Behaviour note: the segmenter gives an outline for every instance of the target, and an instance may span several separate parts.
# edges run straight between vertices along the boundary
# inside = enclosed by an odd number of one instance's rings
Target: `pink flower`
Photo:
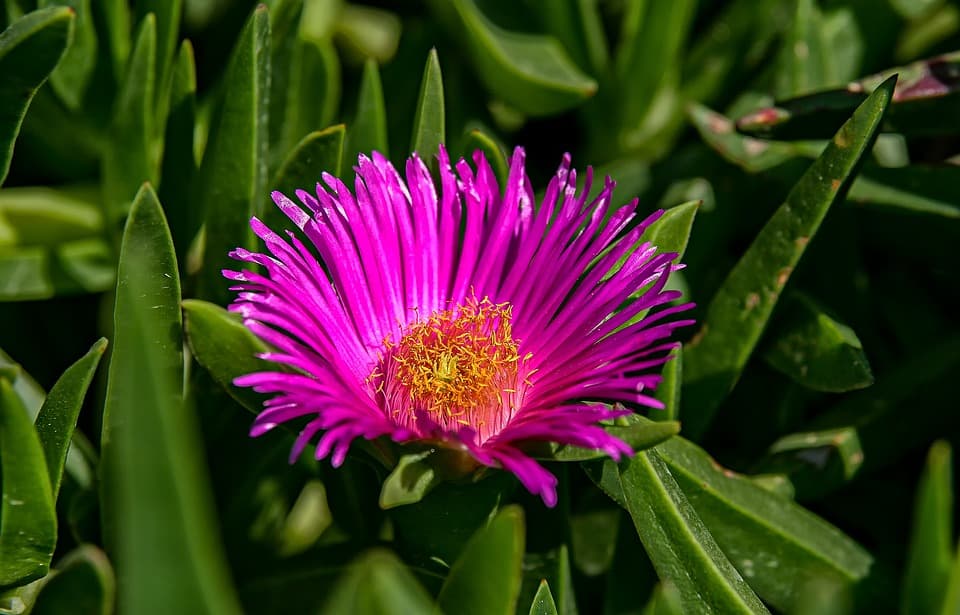
[[[579,192],[566,155],[538,206],[524,169],[524,150],[515,149],[504,193],[481,151],[473,155],[476,171],[462,159],[452,167],[443,147],[439,154],[440,193],[423,162],[415,155],[406,161],[405,178],[380,154],[359,157],[354,193],[340,180],[325,173],[314,194],[296,191],[303,207],[276,191],[272,199],[313,244],[308,248],[293,232],[283,239],[254,217],[250,224],[271,255],[234,250],[232,258],[262,266],[264,271],[225,271],[238,295],[231,307],[254,333],[275,349],[261,357],[293,369],[245,374],[234,383],[271,395],[250,431],[256,437],[289,420],[308,418],[291,452],[292,461],[319,435],[315,455],[341,465],[353,439],[387,436],[397,442],[423,441],[468,452],[479,464],[507,469],[550,507],[556,503],[556,478],[524,451],[527,442],[546,441],[602,450],[617,460],[632,449],[597,424],[630,411],[588,401],[661,406],[646,393],[661,380],[656,372],[676,343],[669,340],[674,329],[693,322],[675,318],[692,304],[667,305],[682,293],[664,288],[677,256],[638,240],[662,210],[634,225],[637,201],[611,212],[612,180],[588,203],[592,169]]]

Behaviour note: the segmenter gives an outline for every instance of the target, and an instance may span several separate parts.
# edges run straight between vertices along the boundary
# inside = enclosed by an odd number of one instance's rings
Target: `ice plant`
[[[633,453],[629,446],[606,432],[598,422],[630,412],[618,403],[660,406],[648,393],[660,380],[656,372],[676,343],[668,339],[675,328],[693,322],[675,317],[691,305],[668,305],[681,294],[664,288],[677,256],[640,240],[644,230],[663,213],[658,212],[635,224],[637,200],[611,212],[613,181],[608,177],[595,199],[588,199],[593,172],[589,169],[580,191],[566,155],[538,205],[524,169],[524,150],[515,149],[503,193],[483,153],[474,153],[475,169],[462,159],[452,166],[442,147],[439,154],[439,191],[423,161],[415,155],[407,160],[404,179],[382,155],[360,156],[353,193],[342,181],[326,173],[314,193],[296,191],[303,208],[278,191],[272,194],[276,204],[310,240],[312,250],[293,233],[284,239],[254,217],[250,224],[271,255],[236,249],[231,255],[237,260],[260,265],[264,271],[224,271],[239,293],[231,307],[254,333],[275,349],[262,357],[292,369],[247,374],[234,383],[271,395],[250,432],[256,437],[287,421],[307,418],[290,455],[293,460],[319,435],[315,455],[341,464],[353,439],[387,436],[398,442],[423,441],[464,451],[480,464],[507,469],[550,507],[556,503],[556,478],[525,451],[527,443],[543,441],[600,449],[615,458]]]

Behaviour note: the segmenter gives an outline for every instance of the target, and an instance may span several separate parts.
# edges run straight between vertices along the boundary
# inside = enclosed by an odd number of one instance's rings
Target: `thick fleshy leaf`
[[[193,190],[198,167],[195,152],[196,96],[196,79],[193,47],[189,41],[184,41],[174,64],[167,105],[168,109],[164,134],[164,144],[159,191],[160,201],[164,204],[179,262],[185,262],[187,251],[199,228],[201,216],[200,205],[194,197]]]
[[[960,167],[953,165],[915,165],[899,168],[887,168],[865,163],[862,171],[850,189],[848,200],[869,207],[883,207],[918,214],[935,216],[952,219],[960,219],[960,199],[957,195],[955,188],[960,182]]]
[[[439,151],[439,145],[445,142],[445,118],[443,85],[439,61],[436,49],[432,49],[428,55],[422,79],[412,130],[410,151],[418,153],[420,157],[432,167],[436,167],[436,156]]]
[[[98,197],[85,188],[71,189],[39,187],[19,187],[0,190],[0,245],[35,246],[55,247],[63,243],[76,240],[102,237],[104,230],[102,211],[98,202]]]
[[[833,71],[834,59],[830,57],[825,38],[822,15],[814,0],[797,0],[792,22],[781,44],[781,49],[775,74],[775,94],[778,99],[785,99],[835,84],[836,80]]]
[[[651,419],[659,421],[677,421],[680,417],[682,382],[682,367],[683,353],[679,348],[672,352],[670,359],[663,367],[661,374],[662,379],[655,391],[655,398],[665,405],[662,409],[651,408],[647,414]]]
[[[548,584],[546,580],[542,580],[536,594],[535,595],[529,611],[529,615],[558,615],[557,607],[555,603]]]
[[[94,23],[103,25],[105,31],[99,32],[98,41],[104,45],[97,45],[105,48],[101,53],[107,57],[114,76],[117,81],[121,80],[130,50],[131,40],[131,10],[129,2],[122,0],[96,0],[91,2],[91,8],[94,15]]]
[[[320,613],[324,615],[339,615],[345,613],[360,615],[404,615],[434,612],[432,602],[427,593],[401,561],[389,551],[375,550],[359,557],[331,591],[329,597]]]
[[[266,345],[241,323],[239,318],[218,305],[196,299],[187,299],[182,302],[185,320],[185,331],[192,355],[229,394],[251,412],[258,413],[262,410],[265,397],[246,387],[241,388],[233,386],[233,380],[242,375],[263,370],[266,364],[255,356],[268,351]]]
[[[115,278],[114,256],[111,248],[103,239],[83,239],[62,244],[54,248],[34,246],[4,250],[0,255],[0,301],[18,301],[48,298],[57,295],[104,292],[113,286]]]
[[[51,85],[59,98],[69,109],[77,109],[80,105],[96,63],[98,44],[91,11],[91,0],[40,0],[37,4],[41,9],[53,6],[62,6],[69,7],[74,11],[75,19],[72,39],[60,63],[50,76]]]
[[[634,2],[628,4],[621,26],[621,35],[615,61],[621,118],[620,123],[622,132],[636,131],[652,109],[656,93],[667,83],[679,62],[686,38],[695,14],[696,2],[689,0],[680,0],[675,2]]]
[[[0,476],[2,480],[0,496],[0,588],[23,585],[47,574],[57,538],[57,519],[40,441],[27,413],[9,380],[0,376]]]
[[[347,125],[347,159],[352,164],[360,153],[369,155],[374,151],[388,153],[387,123],[384,96],[378,66],[372,59],[368,59],[364,67],[356,108],[352,123]]]
[[[787,298],[781,311],[771,328],[770,340],[764,352],[764,359],[776,369],[800,384],[814,390],[829,392],[844,392],[864,388],[873,384],[873,377],[868,360],[859,339],[852,329],[828,315],[806,296],[801,294],[794,294]]]
[[[178,47],[180,25],[184,0],[137,0],[135,6],[134,23],[139,22],[149,14],[154,14],[156,21],[156,41],[155,72],[157,83],[163,84],[167,83],[169,71]],[[157,113],[161,123],[165,118],[167,113]],[[165,109],[165,104],[158,107]]]
[[[542,581],[546,581],[552,587],[551,593],[559,613],[576,613],[573,579],[570,562],[569,550],[566,544],[561,544],[545,551],[529,552],[524,554],[522,566],[522,578],[519,596],[517,603],[517,611],[522,612],[525,605],[532,604]]]
[[[493,95],[525,114],[532,116],[552,115],[570,109],[593,95],[597,89],[597,83],[574,64],[558,41],[552,37],[505,30],[490,22],[482,13],[473,0],[454,0],[442,8],[440,2],[432,3],[438,12],[451,11],[465,37],[470,56],[480,78]]]
[[[65,7],[53,7],[33,12],[16,21],[0,35],[0,119],[0,185],[6,179],[15,142],[28,107],[35,93],[58,64],[70,40],[74,16],[71,10]]]
[[[277,165],[293,143],[306,132],[299,124],[294,102],[299,89],[303,84],[298,78],[300,60],[297,50],[300,43],[298,33],[304,0],[273,0],[268,3],[271,39],[270,48],[270,57],[269,136],[270,163],[268,175],[273,174]],[[291,131],[287,129],[289,123],[295,125]]]
[[[743,116],[736,123],[737,128],[747,133],[782,139],[800,139],[827,138],[867,97],[866,93],[872,91],[892,75],[900,75],[883,125],[885,130],[901,133],[908,136],[933,136],[956,133],[960,111],[957,101],[960,96],[960,88],[954,74],[960,62],[960,52],[955,52],[891,69],[849,84],[845,88],[818,92],[777,102],[776,106],[763,108]]]
[[[671,252],[679,254],[676,260],[680,261],[685,253],[695,217],[700,205],[700,201],[691,201],[667,209],[664,213],[643,235],[643,239],[658,247],[660,252]]]
[[[157,78],[155,70],[156,52],[156,20],[152,14],[146,16],[140,25],[115,104],[109,139],[104,148],[102,167],[106,218],[112,231],[114,222],[121,220],[132,200],[143,182],[156,182],[157,167],[153,145],[155,134],[155,97]]]
[[[905,359],[899,366],[889,371],[872,387],[848,396],[818,416],[801,430],[780,438],[771,447],[771,455],[760,464],[761,471],[788,474],[799,500],[815,499],[835,490],[857,475],[895,461],[911,450],[928,442],[948,429],[953,417],[949,400],[955,385],[955,371],[960,365],[960,339],[955,335]],[[898,425],[894,431],[888,427],[892,424]],[[900,420],[909,415],[910,421]]]
[[[505,187],[509,171],[509,167],[503,150],[497,141],[480,129],[473,129],[467,133],[462,156],[469,159],[474,151],[479,150],[483,152],[495,175],[501,188]]]
[[[830,207],[848,186],[862,157],[872,145],[893,91],[895,79],[891,79],[880,86],[854,114],[791,191],[783,205],[777,210],[728,276],[710,303],[700,331],[684,349],[684,367],[685,395],[691,412],[685,414],[685,427],[690,434],[698,435],[708,427],[719,404],[736,383],[744,366],[751,355],[792,272]]]
[[[34,615],[57,615],[63,613],[70,613],[76,615],[113,615],[116,589],[116,582],[112,566],[104,553],[93,545],[84,545],[64,556],[56,565],[56,574],[48,581],[42,587],[31,612]]]
[[[122,612],[151,614],[177,612],[236,613],[238,609],[213,518],[213,510],[194,416],[183,400],[183,359],[179,275],[172,242],[160,204],[149,185],[143,187],[131,207],[121,246],[114,320],[114,346],[109,370],[102,438],[102,506],[105,535],[120,577],[118,604]]]
[[[521,566],[524,549],[524,525],[522,508],[509,506],[500,510],[490,523],[476,532],[451,568],[437,599],[438,604],[443,611],[468,615],[511,615],[515,613],[521,578]]]
[[[44,453],[52,496],[56,500],[58,493],[70,443],[85,396],[101,358],[107,347],[107,339],[101,338],[92,347],[90,351],[65,371],[48,393],[34,424]]]
[[[252,248],[254,244],[249,222],[251,216],[260,214],[266,186],[268,133],[269,59],[269,22],[266,6],[259,5],[248,20],[233,51],[226,73],[223,96],[211,122],[211,130],[198,179],[201,189],[199,200],[202,208],[205,228],[205,245],[199,295],[224,306],[230,299],[229,286],[222,277],[221,270],[232,265],[227,253],[238,246]]]
[[[318,131],[309,133],[293,148],[279,168],[271,183],[271,192],[275,190],[291,197],[299,190],[314,191],[316,185],[322,181],[322,173],[328,173],[339,178],[342,168],[345,137],[345,126],[341,124]],[[271,202],[266,205],[262,219],[267,226],[277,232],[284,228],[292,230],[296,227],[285,214]]]
[[[564,47],[581,69],[590,74],[603,74],[609,63],[608,42],[604,31],[602,19],[597,3],[590,0],[547,0],[539,12],[539,17],[543,20],[548,31],[563,43]]]
[[[398,461],[396,466],[383,482],[379,500],[380,507],[386,510],[394,507],[412,504],[421,501],[426,494],[442,480],[434,467],[427,458],[435,451],[430,450],[422,452],[403,455]]]
[[[637,532],[661,580],[676,585],[686,611],[705,613],[768,613],[766,609],[723,552],[685,495],[665,463],[655,451],[644,451],[618,466],[610,460],[589,468],[588,472],[601,488],[624,506],[630,514]]]
[[[925,469],[919,483],[915,501],[913,521],[901,602],[903,615],[922,615],[928,613],[937,613],[943,604],[950,575],[953,551],[953,520],[954,496],[952,476],[952,458],[950,444],[943,440],[935,442],[929,452]]]

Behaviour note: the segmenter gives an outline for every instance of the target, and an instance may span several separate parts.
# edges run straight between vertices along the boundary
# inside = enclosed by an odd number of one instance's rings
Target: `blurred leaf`
[[[938,5],[942,4],[943,0],[890,0],[891,6],[904,18],[910,20],[920,18],[934,10]]]
[[[452,10],[466,39],[465,41],[479,77],[492,94],[523,113],[534,117],[552,115],[572,108],[593,95],[597,89],[597,83],[575,65],[557,40],[552,37],[504,30],[489,21],[472,0],[453,0],[448,7],[438,8],[439,1],[432,4],[436,10]]]
[[[590,74],[602,74],[607,68],[609,62],[608,46],[598,5],[595,0],[548,0],[538,12],[548,31],[560,41],[581,69]]]
[[[260,214],[266,186],[268,131],[267,119],[270,72],[269,23],[266,7],[261,4],[254,11],[241,33],[226,73],[223,95],[211,124],[211,130],[199,175],[205,230],[205,245],[199,295],[222,305],[227,303],[230,297],[227,284],[222,277],[221,270],[230,264],[228,253],[237,246],[253,248],[253,235],[249,228],[249,217]]]
[[[546,580],[542,580],[530,608],[529,615],[557,615],[558,611],[548,584]]]
[[[741,258],[711,301],[700,331],[684,348],[684,365],[685,395],[692,412],[685,415],[685,425],[689,434],[699,435],[708,427],[719,404],[736,383],[762,332],[782,291],[805,249],[830,207],[849,184],[864,153],[869,151],[892,93],[895,81],[890,80],[881,85],[853,115],[791,191],[786,201],[774,214]]]
[[[471,159],[474,152],[478,150],[483,152],[495,175],[502,190],[505,186],[509,173],[509,167],[503,149],[494,139],[480,129],[475,129],[467,133],[464,148],[462,155],[467,159]]]
[[[116,582],[113,570],[105,554],[95,546],[83,545],[72,551],[57,563],[55,575],[43,585],[31,612],[32,615],[56,615],[69,612],[74,615],[113,615]]]
[[[955,334],[919,353],[904,358],[900,365],[889,371],[873,387],[850,395],[820,414],[802,429],[781,438],[772,445],[770,456],[759,465],[763,472],[788,473],[799,500],[818,498],[837,489],[853,477],[897,459],[915,447],[926,443],[947,429],[953,414],[946,399],[955,386],[955,371],[960,363],[960,339]],[[900,420],[908,414],[911,420]],[[895,421],[897,429],[889,429]]]
[[[442,480],[427,459],[434,451],[429,450],[420,453],[408,454],[401,456],[396,466],[383,482],[379,500],[380,507],[386,510],[394,507],[412,504],[421,501],[426,494]]]
[[[516,506],[509,506],[500,510],[487,526],[482,528],[472,537],[451,569],[437,599],[438,605],[446,612],[467,615],[512,615],[516,609],[521,577],[521,566],[524,549],[524,526],[522,509]]]
[[[19,187],[0,190],[0,226],[4,221],[9,227],[9,234],[0,240],[0,245],[7,243],[22,246],[39,245],[53,247],[69,241],[102,236],[104,231],[102,211],[94,196],[79,190],[71,191],[59,188],[35,187]]]
[[[597,483],[628,510],[643,544],[661,580],[676,585],[685,610],[703,613],[768,613],[766,609],[724,554],[688,500],[664,462],[655,451],[644,451],[618,466],[610,460],[603,462],[602,469],[591,474]]]
[[[217,305],[196,299],[187,299],[182,302],[185,319],[185,331],[192,355],[230,395],[251,412],[258,413],[262,410],[265,396],[245,387],[234,387],[233,380],[242,375],[264,370],[267,365],[255,355],[268,351],[267,346],[240,322],[240,318]]]
[[[954,52],[904,66],[890,69],[850,84],[843,88],[818,92],[777,102],[776,106],[759,109],[736,120],[737,129],[750,134],[780,139],[800,138],[804,139],[827,138],[867,97],[866,93],[872,91],[894,74],[900,75],[890,105],[883,123],[883,130],[902,133],[907,136],[940,136],[957,133],[957,128],[960,124],[960,81],[957,77],[960,60],[960,52]]]
[[[365,64],[353,123],[347,125],[346,158],[348,165],[352,166],[356,162],[358,154],[370,155],[374,150],[386,155],[388,151],[387,126],[384,97],[378,67],[374,60],[368,60]]]
[[[156,44],[155,67],[154,72],[157,83],[167,84],[170,69],[178,46],[180,25],[183,9],[183,0],[135,0],[135,23],[141,22],[147,15],[152,13],[156,20]],[[158,113],[158,119],[161,124],[166,118],[166,113]],[[166,108],[164,104],[160,108]]]
[[[271,188],[293,198],[297,190],[304,190],[309,193],[313,193],[325,172],[339,178],[342,170],[345,134],[345,126],[340,124],[307,135],[296,145],[281,165],[271,183]],[[294,223],[271,201],[265,208],[262,219],[268,227],[279,233],[284,228],[294,229]]]
[[[91,348],[89,352],[67,369],[50,390],[35,420],[35,425],[45,457],[51,492],[55,502],[59,490],[68,449],[86,393],[95,373],[100,360],[107,346],[107,339],[101,338]]]
[[[571,514],[569,518],[571,547],[573,562],[582,573],[588,576],[598,576],[609,571],[615,555],[619,531],[621,512],[617,509],[606,508]]]
[[[63,60],[51,74],[50,82],[57,95],[69,109],[75,110],[79,108],[95,66],[97,55],[97,39],[91,12],[90,0],[39,0],[38,7],[42,9],[52,6],[63,6],[72,8],[75,18],[72,40],[63,56]]]
[[[613,425],[604,428],[608,433],[624,441],[635,451],[645,450],[651,448],[672,437],[680,432],[680,423],[673,421],[666,421],[622,426]],[[585,461],[609,456],[606,452],[596,449],[586,449],[568,445],[558,445],[554,443],[550,443],[545,451],[538,451],[534,458],[557,461]]]
[[[617,97],[621,106],[620,129],[624,132],[634,132],[653,110],[656,94],[668,81],[670,73],[676,71],[695,12],[696,2],[692,0],[679,0],[672,2],[647,2],[640,0],[633,0],[628,5],[615,62],[618,85]]]
[[[400,19],[392,12],[378,8],[354,3],[342,3],[336,22],[336,36],[338,44],[350,55],[362,60],[371,59],[380,64],[390,61],[396,53],[402,29]]]
[[[960,219],[960,199],[957,195],[955,188],[960,182],[960,167],[952,165],[913,165],[900,168],[885,168],[867,163],[851,187],[848,196],[849,201],[863,204],[868,207],[881,206],[918,214],[923,214],[953,219]]]
[[[320,612],[324,615],[338,615],[348,613],[359,615],[391,615],[426,614],[434,611],[431,599],[403,563],[387,550],[374,550],[363,555],[353,563],[348,571],[331,591],[324,607]]]
[[[130,5],[129,0],[92,0],[91,5],[95,24],[103,24],[106,31],[99,34],[99,41],[105,43],[112,66],[112,72],[117,81],[121,81],[130,51],[131,24]]]
[[[423,75],[413,124],[410,151],[417,152],[427,165],[432,168],[436,167],[436,156],[439,150],[439,145],[445,142],[445,124],[443,84],[437,52],[435,48],[429,52]]]
[[[951,570],[953,539],[953,510],[954,502],[951,447],[946,441],[941,440],[934,443],[929,452],[925,469],[918,485],[914,508],[913,523],[901,601],[903,615],[922,615],[928,613],[936,613],[943,604]]]
[[[955,554],[945,595],[941,612],[942,615],[955,615],[960,609],[960,545],[958,545]]]
[[[894,55],[897,61],[911,60],[933,51],[954,36],[960,28],[960,9],[952,3],[943,2],[929,13],[908,23],[900,34]]]
[[[822,15],[814,0],[796,0],[796,8],[791,25],[782,43],[775,78],[775,94],[778,99],[784,99],[835,84],[836,80],[833,73],[833,59],[830,55],[825,40]]]
[[[28,415],[10,381],[0,375],[0,476],[2,487],[0,502],[0,588],[23,585],[47,574],[57,538],[57,521],[41,444]]]
[[[143,187],[131,207],[121,246],[114,320],[115,342],[109,370],[102,438],[102,505],[105,532],[120,574],[119,611],[139,614],[180,612],[233,613],[238,611],[213,518],[213,510],[194,416],[183,401],[183,367],[179,277],[173,246],[161,207],[149,185]]]
[[[0,101],[4,102],[0,110],[0,185],[6,179],[15,142],[28,107],[34,95],[57,65],[65,50],[71,37],[74,17],[72,10],[65,7],[52,7],[33,12],[16,21],[0,35]]]
[[[651,408],[648,413],[650,418],[657,421],[676,421],[680,419],[682,376],[682,361],[683,355],[681,349],[677,348],[671,352],[671,356],[662,368],[662,380],[655,390],[655,398],[664,404],[664,409]]]
[[[187,251],[198,230],[201,214],[194,193],[197,164],[195,153],[194,135],[196,119],[196,79],[193,47],[189,41],[184,41],[174,64],[169,92],[168,111],[164,136],[164,144],[159,191],[160,201],[164,204],[179,262],[185,262]]]
[[[103,153],[102,166],[103,184],[108,226],[112,231],[114,222],[123,218],[129,204],[143,183],[156,181],[157,167],[154,154],[153,143],[155,132],[155,97],[157,77],[155,71],[156,45],[156,21],[152,15],[147,15],[141,23],[115,105],[109,139]]]
[[[65,243],[53,249],[37,246],[32,246],[0,251],[0,301],[18,301],[47,298],[57,295],[104,292],[113,286],[115,278],[114,256],[110,247],[101,239],[85,239]]]
[[[870,366],[859,339],[852,329],[830,317],[805,295],[796,293],[789,296],[772,326],[768,345],[764,353],[765,360],[776,369],[800,384],[813,390],[829,392],[845,392],[870,386],[874,381]]]

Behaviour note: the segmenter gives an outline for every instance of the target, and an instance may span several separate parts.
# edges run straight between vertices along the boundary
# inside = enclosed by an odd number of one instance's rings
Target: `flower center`
[[[372,374],[380,384],[387,410],[396,420],[405,423],[414,419],[418,411],[424,411],[445,429],[452,429],[460,425],[469,425],[482,434],[502,426],[504,414],[512,414],[517,391],[520,360],[517,341],[512,336],[510,303],[494,304],[487,298],[480,300],[474,298],[455,308],[433,313],[428,319],[412,324],[397,344],[387,343],[386,354],[380,371]]]

